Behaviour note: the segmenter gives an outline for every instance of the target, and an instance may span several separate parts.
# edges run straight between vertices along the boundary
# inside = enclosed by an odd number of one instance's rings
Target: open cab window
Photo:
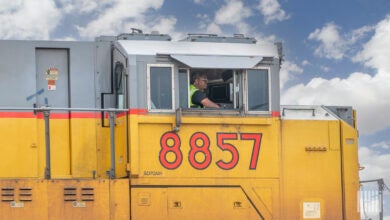
[[[267,113],[270,111],[269,78],[269,69],[249,69],[245,70],[223,69],[179,69],[179,103],[181,108],[190,108],[190,96],[189,85],[191,84],[193,75],[200,72],[206,73],[208,82],[207,84],[207,88],[203,91],[210,100],[216,103],[221,107],[218,111],[231,110],[237,112],[260,113]],[[192,108],[192,110],[198,111],[214,109],[212,108]]]

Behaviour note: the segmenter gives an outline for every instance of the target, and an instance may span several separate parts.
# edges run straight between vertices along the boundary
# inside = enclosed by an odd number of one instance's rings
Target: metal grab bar
[[[314,118],[315,114],[315,108],[289,108],[283,107],[282,114],[282,116],[285,116],[285,110],[293,110],[306,111],[304,110],[308,111],[312,111],[312,115]]]
[[[63,108],[49,107],[43,106],[38,108],[18,107],[0,107],[0,111],[41,111],[45,110],[54,111],[84,111],[107,112],[122,112],[129,111],[129,109],[118,109],[110,108],[106,109],[100,108]]]
[[[181,109],[180,107],[176,109],[175,118],[176,124],[172,131],[173,132],[177,133],[178,131],[179,133],[182,121],[182,107]]]

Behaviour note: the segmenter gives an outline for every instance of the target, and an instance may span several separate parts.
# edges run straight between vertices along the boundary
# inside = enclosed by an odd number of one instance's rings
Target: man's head
[[[202,72],[197,72],[199,73],[195,73],[192,77],[192,84],[198,89],[199,89],[203,90],[207,88],[207,82],[208,82],[207,78],[207,74]]]

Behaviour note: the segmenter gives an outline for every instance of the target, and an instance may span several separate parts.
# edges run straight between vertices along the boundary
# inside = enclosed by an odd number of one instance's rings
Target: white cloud
[[[353,106],[357,111],[358,128],[362,134],[372,134],[390,127],[390,117],[386,117],[390,108],[390,62],[387,61],[390,56],[390,17],[388,17],[376,25],[375,33],[373,37],[363,46],[363,50],[358,53],[355,60],[362,62],[366,65],[376,69],[376,74],[372,75],[359,72],[352,73],[346,78],[335,78],[331,79],[315,78],[306,84],[300,84],[287,89],[282,96],[282,104],[301,104],[348,105]],[[326,44],[330,46],[330,42],[337,46],[337,42],[340,38],[335,24],[330,24],[323,30],[319,30],[312,35],[319,39],[323,39]],[[337,50],[334,54],[338,54]]]
[[[254,15],[250,7],[244,5],[243,1],[237,0],[225,0],[225,4],[220,7],[215,13],[214,20],[211,19],[207,16],[197,16],[200,20],[199,28],[204,29],[207,33],[224,34],[234,34],[232,33],[224,33],[223,28],[229,26],[234,28],[234,33],[239,33],[248,36],[256,38],[258,42],[271,42],[273,43],[276,38],[274,35],[266,36],[261,33],[256,31],[246,20]]]
[[[320,57],[324,57],[330,59],[340,60],[348,56],[349,53],[353,53],[356,48],[358,47],[357,42],[362,39],[376,27],[374,26],[364,26],[360,28],[353,30],[349,33],[341,34],[340,33],[341,28],[333,23],[327,23],[324,27],[315,29],[316,30],[309,34],[308,39],[318,42],[319,46],[315,50],[315,55]]]
[[[77,27],[81,36],[86,37],[92,38],[103,34],[106,35],[115,35],[129,29],[128,23],[134,23],[138,24],[142,26],[145,21],[143,17],[144,13],[151,9],[158,10],[162,5],[164,0],[146,0],[142,1],[130,0],[116,0],[111,6],[103,10],[100,15],[97,19],[90,22],[85,27],[79,26]]]
[[[315,50],[315,54],[321,57],[325,57],[331,59],[342,59],[344,55],[344,41],[341,37],[339,33],[339,27],[332,23],[327,23],[323,28],[319,29],[317,29],[309,35],[308,39],[313,40],[320,42],[320,46]]]
[[[13,11],[18,9],[19,8],[23,5],[23,0],[17,0],[11,1],[5,0],[1,0],[0,3],[0,13],[8,13],[9,11]]]
[[[330,70],[331,69],[327,66],[322,65],[321,64],[320,69],[325,72],[329,72]]]
[[[290,16],[286,14],[286,13],[281,7],[278,1],[276,0],[260,0],[258,7],[257,7],[259,11],[263,14],[265,19],[265,23],[268,24],[271,22],[276,21],[281,21],[289,19]]]
[[[307,60],[303,60],[302,62],[302,66],[305,66],[310,65],[310,62]]]
[[[223,6],[216,12],[215,17],[215,23],[224,25],[228,24],[233,25],[241,23],[244,19],[249,17],[253,14],[252,13],[250,8],[244,6],[243,2],[239,0],[226,0],[226,5]]]
[[[366,66],[378,69],[378,74],[385,74],[390,75],[390,64],[389,60],[390,54],[390,15],[383,20],[376,26],[375,34],[368,43],[364,45],[363,50],[356,55],[353,60],[357,62],[363,62]]]
[[[62,18],[63,14],[61,12],[56,6],[53,0],[43,0],[39,1],[23,0],[16,1],[0,1],[0,39],[50,39],[50,34],[57,26]]]
[[[361,133],[366,134],[374,133],[390,126],[390,117],[374,117],[372,116],[388,115],[387,111],[390,107],[390,100],[389,96],[390,92],[390,76],[382,75],[371,76],[368,74],[355,72],[351,74],[348,78],[343,79],[337,78],[330,79],[316,78],[312,79],[307,85],[300,84],[286,90],[282,96],[282,104],[295,104],[308,105],[312,104],[325,105],[349,105],[354,107],[357,111],[358,126]]]
[[[355,43],[359,40],[365,37],[367,34],[375,29],[375,26],[371,26],[367,25],[360,28],[354,30],[349,34],[347,36],[348,40],[350,43],[351,44]]]
[[[214,34],[218,34],[218,35],[222,33],[222,31],[219,25],[218,26],[215,22],[211,22],[207,27],[206,31],[208,32],[206,33]]]
[[[87,0],[59,0],[59,3],[62,8],[63,11],[67,13],[75,13],[79,14],[88,13],[98,9],[99,8],[103,8],[108,6],[109,4],[113,3],[113,0],[97,0],[93,1]]]
[[[390,141],[384,141],[380,142],[372,144],[372,147],[376,148],[389,149],[390,149]]]
[[[193,0],[194,2],[194,3],[198,4],[202,4],[206,2],[206,0]]]
[[[359,160],[360,166],[363,166],[364,168],[360,173],[360,179],[363,180],[371,180],[373,179],[384,178],[385,183],[388,185],[390,182],[390,154],[385,154],[375,150],[371,147],[359,147]]]
[[[294,63],[293,63],[289,61],[285,61],[282,63],[282,67],[280,73],[280,85],[281,89],[283,89],[286,82],[287,82],[294,78],[296,74],[301,74],[303,73],[303,69]]]

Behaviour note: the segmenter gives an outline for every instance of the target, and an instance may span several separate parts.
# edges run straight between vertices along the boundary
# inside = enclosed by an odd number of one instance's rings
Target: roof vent
[[[201,42],[206,42],[233,43],[237,43],[254,44],[257,42],[255,38],[246,37],[242,34],[236,34],[235,33],[233,37],[227,37],[219,36],[215,34],[197,34],[189,33],[187,37],[181,41]]]
[[[131,28],[131,33],[123,33],[117,36],[117,40],[143,40],[162,41],[171,41],[171,36],[164,34],[159,34],[159,32],[157,31],[153,31],[149,34],[145,33],[144,34],[142,30],[134,28]]]

